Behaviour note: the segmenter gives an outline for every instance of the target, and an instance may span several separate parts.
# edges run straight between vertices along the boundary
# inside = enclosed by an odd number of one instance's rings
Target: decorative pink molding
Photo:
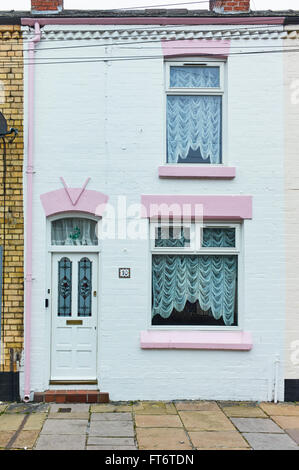
[[[65,188],[42,194],[40,197],[46,216],[49,216],[64,212],[68,212],[75,211],[88,213],[93,215],[102,216],[104,212],[108,199],[108,196],[97,191],[85,189],[89,179],[87,179],[82,188],[70,188],[66,185],[65,181],[61,178]]]
[[[225,58],[229,55],[230,49],[230,40],[205,40],[195,39],[193,40],[162,40],[161,44],[164,57],[187,56],[199,56],[215,56]]]
[[[151,331],[141,331],[140,336],[140,345],[142,349],[186,349],[209,350],[231,350],[248,351],[253,348],[251,332],[235,331],[160,331],[149,330]]]
[[[230,195],[214,195],[210,196],[194,195],[141,195],[141,217],[156,219],[159,217],[169,219],[170,213],[173,218],[180,218],[183,216],[199,219],[203,218],[213,220],[235,220],[252,219],[252,196]]]
[[[164,178],[207,178],[216,179],[220,178],[225,179],[233,179],[236,175],[236,167],[212,166],[197,166],[173,165],[163,165],[158,168],[159,177]]]
[[[66,17],[48,18],[42,17],[37,19],[41,26],[48,24],[64,25],[80,25],[84,24],[95,25],[203,25],[207,24],[250,25],[261,25],[274,24],[281,25],[284,23],[285,17],[260,17],[254,17],[248,16],[250,17],[121,17],[114,17],[106,18],[108,17],[65,18]],[[26,17],[21,19],[21,24],[24,25],[33,26],[37,18],[30,18]]]
[[[78,202],[87,185],[90,180],[90,178],[87,178],[84,184],[80,190],[72,188],[74,189],[68,187],[64,179],[62,177],[60,178],[67,193],[71,201],[73,206],[75,206]]]

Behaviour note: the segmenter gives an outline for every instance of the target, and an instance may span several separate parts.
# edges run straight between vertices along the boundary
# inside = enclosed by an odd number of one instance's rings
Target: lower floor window
[[[241,251],[240,224],[215,223],[201,224],[197,222],[187,224],[174,221],[170,223],[160,222],[151,222],[152,254],[152,325],[177,326],[184,325],[197,326],[238,326],[238,276],[239,258]]]
[[[237,255],[153,255],[152,264],[152,325],[206,325],[233,326],[237,325]]]

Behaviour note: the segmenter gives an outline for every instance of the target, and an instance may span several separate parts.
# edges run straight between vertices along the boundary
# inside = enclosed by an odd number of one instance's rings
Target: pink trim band
[[[82,190],[82,188],[68,188],[68,192],[64,188],[43,194],[40,197],[46,216],[49,216],[64,212],[78,211],[88,213],[94,215],[101,216],[103,215],[108,198],[105,194],[92,190]]]
[[[236,195],[235,196],[221,195],[204,196],[200,195],[141,195],[141,202],[142,206],[141,211],[141,217],[156,219],[159,217],[169,219],[170,215],[174,218],[180,218],[184,216],[196,219],[201,218],[213,220],[233,220],[252,219],[252,197]]]
[[[236,167],[214,166],[203,166],[196,166],[172,165],[159,166],[158,171],[159,177],[164,178],[210,178],[217,179],[215,178],[230,179],[235,178],[236,174]]]
[[[48,24],[65,25],[69,24],[74,25],[88,24],[93,25],[176,25],[196,25],[215,24],[258,25],[265,25],[272,24],[283,25],[285,17],[253,17],[249,16],[247,17],[125,17],[118,17],[78,18],[68,18],[64,17],[50,18],[38,18],[38,21],[41,26]],[[36,18],[21,18],[21,24],[24,25],[33,26],[36,21]]]
[[[230,40],[200,40],[194,39],[192,40],[162,40],[161,44],[164,57],[187,56],[199,55],[202,56],[215,56],[225,58],[229,55],[230,51]]]
[[[143,349],[186,349],[209,350],[231,350],[248,351],[252,349],[252,338],[250,332],[236,331],[170,331],[152,331],[141,331],[140,336],[140,347]]]

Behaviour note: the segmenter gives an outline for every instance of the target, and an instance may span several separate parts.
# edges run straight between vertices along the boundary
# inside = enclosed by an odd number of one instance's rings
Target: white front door
[[[97,367],[97,303],[98,267],[98,255],[93,253],[57,253],[52,255],[52,317],[51,340],[51,380],[64,381],[70,381],[95,380]]]

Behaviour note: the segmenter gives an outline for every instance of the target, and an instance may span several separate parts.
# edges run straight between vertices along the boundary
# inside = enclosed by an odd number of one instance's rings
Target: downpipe
[[[278,401],[278,394],[279,380],[279,376],[280,358],[278,354],[275,356],[274,367],[274,403],[277,403]]]
[[[23,402],[30,402],[31,356],[30,358],[31,335],[32,294],[32,236],[33,214],[33,172],[34,154],[33,149],[34,127],[34,98],[35,58],[34,56],[36,44],[40,42],[41,36],[40,23],[36,21],[34,27],[35,31],[35,35],[29,43],[28,54],[28,127],[27,153],[28,151],[26,172],[27,178],[26,211],[27,220],[26,227],[26,261],[25,282],[26,286],[25,301],[25,327],[24,350],[25,361],[24,362],[24,393]]]

